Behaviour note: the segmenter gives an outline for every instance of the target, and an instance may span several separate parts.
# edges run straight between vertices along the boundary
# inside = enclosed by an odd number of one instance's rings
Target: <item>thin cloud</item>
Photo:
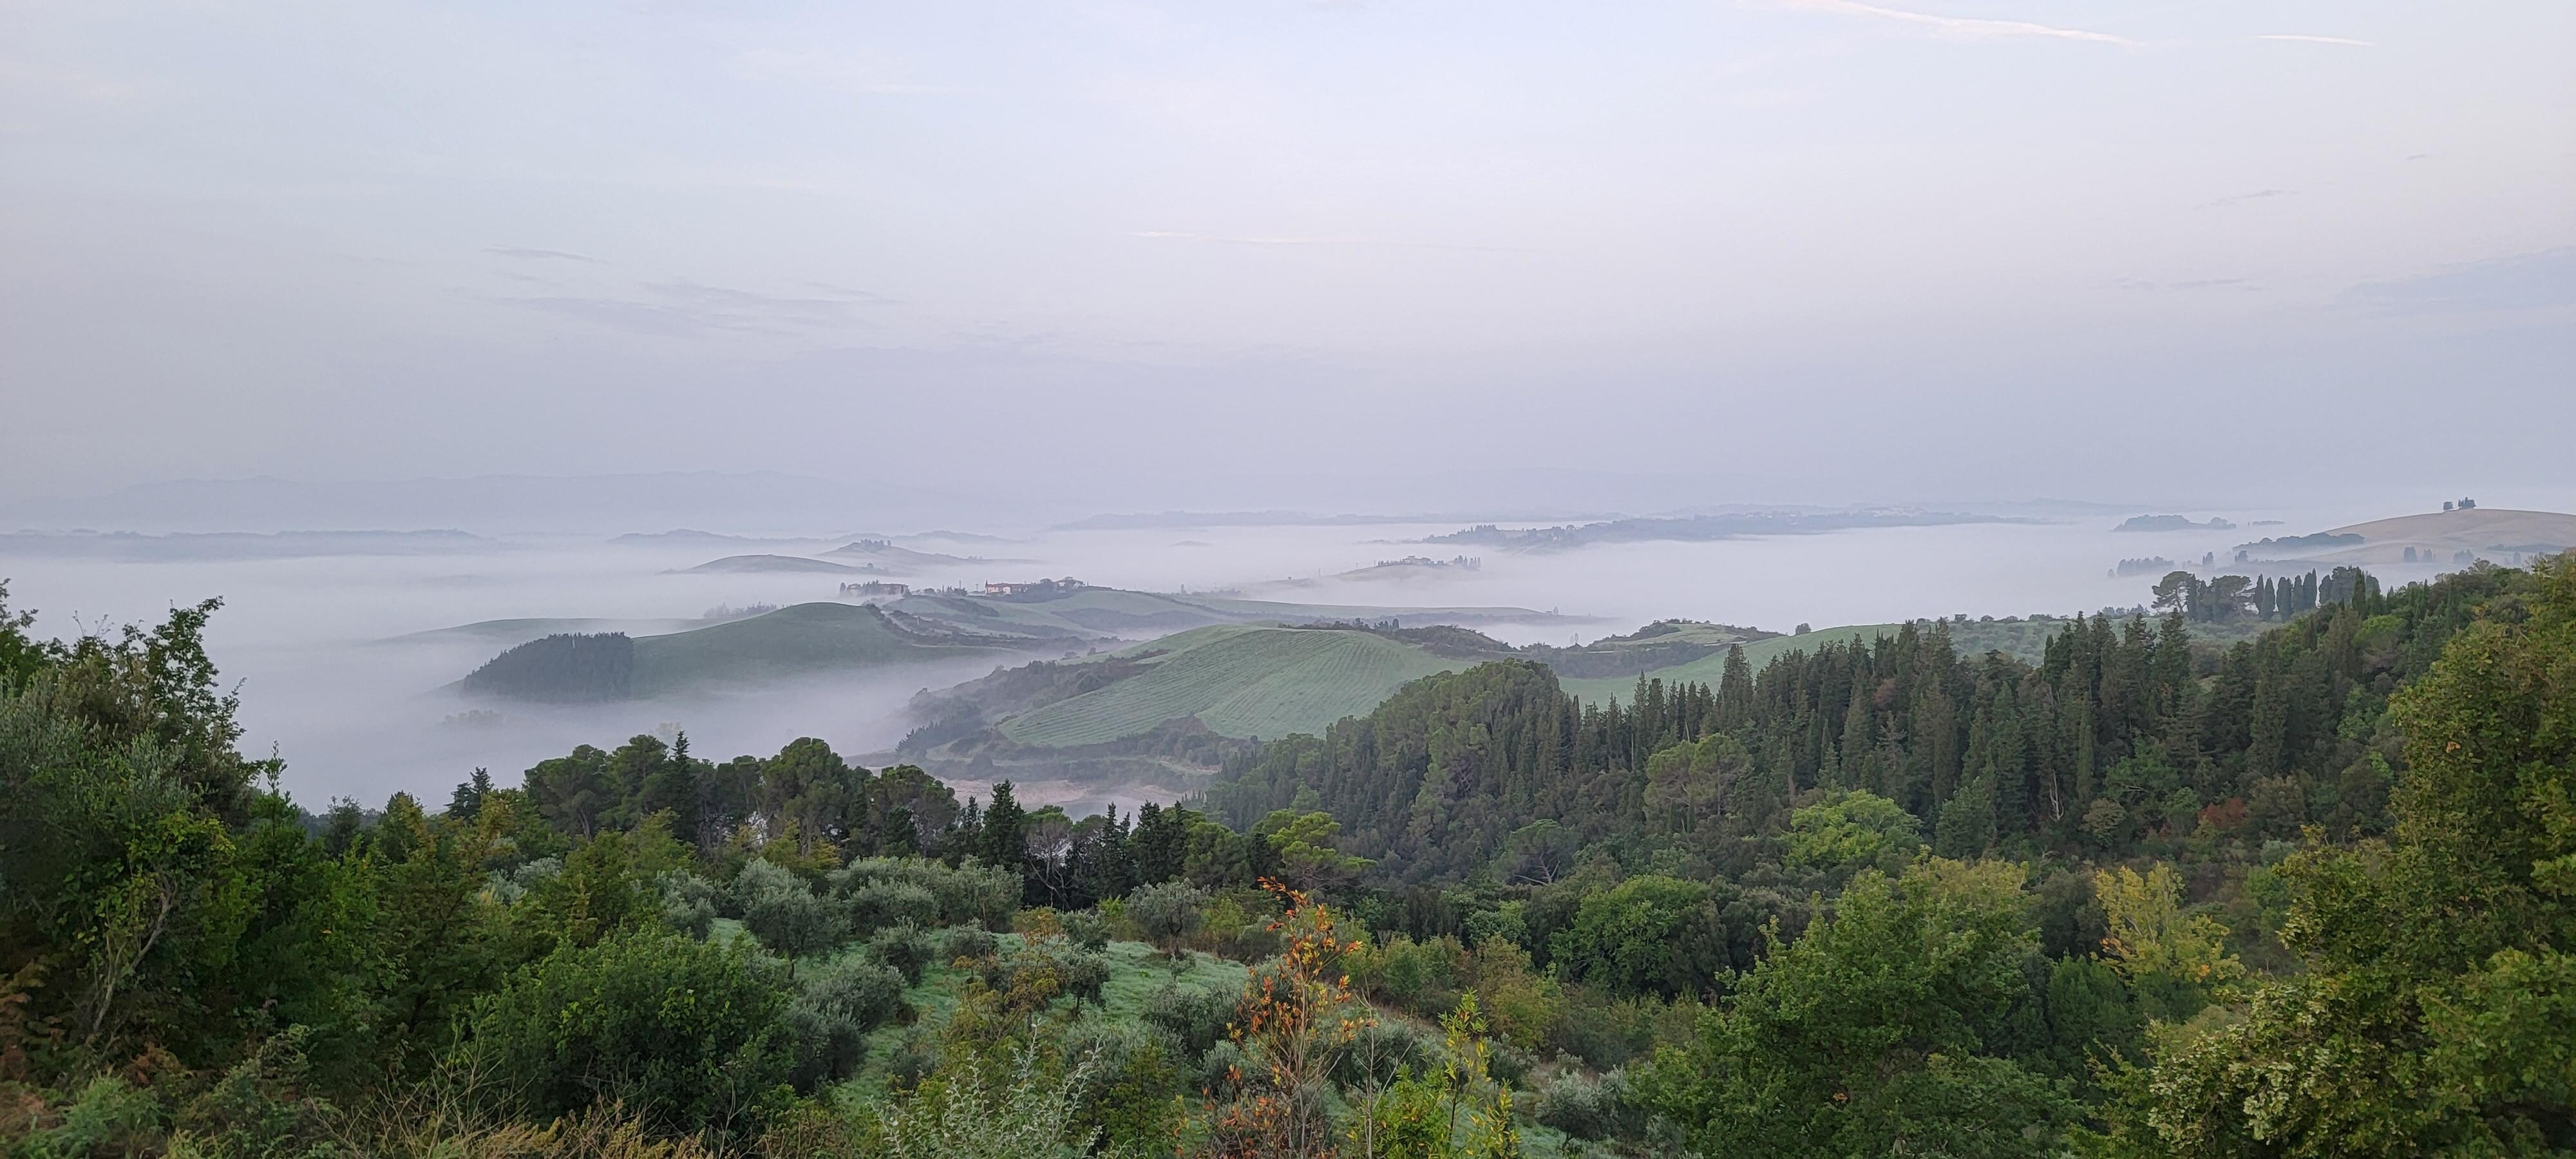
[[[1791,6],[1802,9],[1869,16],[1929,29],[1943,35],[1965,38],[2046,38],[2137,47],[2141,42],[2112,34],[2065,28],[2023,21],[1952,17],[1889,8],[1847,0],[1789,0]]]
[[[2309,43],[2351,47],[2377,47],[2375,42],[2351,38],[2320,35],[2298,34],[2264,34],[2253,38],[2265,41]]]
[[[530,260],[565,260],[602,265],[599,259],[571,252],[535,248],[504,246],[488,246],[483,252],[506,257]]]
[[[2459,265],[2414,276],[2354,286],[2343,294],[2346,302],[2388,313],[2421,313],[2540,309],[2576,305],[2576,246],[2566,246]]]
[[[505,304],[634,333],[662,336],[677,336],[701,332],[719,324],[690,311],[667,306],[621,299],[559,296],[498,299]]]
[[[843,286],[827,282],[811,280],[799,280],[794,284],[835,297],[859,302],[882,303],[892,303],[898,300],[875,292]]]
[[[2152,292],[2171,291],[2192,291],[2228,289],[2252,291],[2262,288],[2249,279],[2240,277],[2185,280],[2174,282],[2161,282],[2140,278],[2119,279],[2107,284],[2107,288],[2128,291]]]
[[[1130,236],[1142,239],[1230,245],[1263,246],[1329,246],[1447,250],[1477,252],[1532,252],[1525,247],[1402,241],[1350,238],[1267,237],[1212,235],[1178,231],[1139,231]]]
[[[783,296],[685,281],[642,284],[643,296],[593,295],[552,295],[496,299],[505,304],[637,333],[673,336],[723,331],[781,333],[818,332],[865,325],[854,313],[868,302],[843,297],[827,298]]]
[[[2260,190],[2224,197],[2202,204],[2200,208],[2215,208],[2290,195],[2292,191],[2274,188],[2268,188]]]

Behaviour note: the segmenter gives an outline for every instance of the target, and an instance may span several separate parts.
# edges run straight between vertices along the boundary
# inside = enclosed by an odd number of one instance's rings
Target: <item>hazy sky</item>
[[[1645,3],[633,3],[73,2],[0,4],[0,492],[28,495],[189,476],[317,479],[719,468],[986,486],[1528,464],[1756,477],[1832,500],[1928,494],[2139,494],[2141,479],[2311,490],[2357,475],[2464,490],[2569,481],[2576,388],[2576,5],[1938,0]]]

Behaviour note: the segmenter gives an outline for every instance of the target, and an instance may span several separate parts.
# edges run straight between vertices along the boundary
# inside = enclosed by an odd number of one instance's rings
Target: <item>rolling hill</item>
[[[2369,521],[2332,529],[2327,535],[2360,535],[2361,543],[2294,557],[2321,565],[2402,563],[2412,547],[2418,558],[2448,564],[2461,552],[2500,563],[2511,562],[2512,557],[2561,552],[2576,547],[2576,514],[2479,507],[2416,514]]]
[[[1963,657],[1996,650],[2036,664],[2042,657],[2046,640],[2066,627],[2064,619],[2014,619],[1950,623],[1955,650]],[[1742,644],[1748,666],[1756,672],[1776,657],[1795,651],[1811,651],[1832,641],[1857,641],[1865,644],[1880,636],[1895,636],[1903,625],[1890,623],[1825,628],[1798,635],[1773,636]],[[1704,683],[1715,686],[1723,674],[1726,654],[1720,651],[1686,663],[1639,669],[1645,677],[1672,683]],[[1591,701],[1614,699],[1626,701],[1632,697],[1639,672],[1607,677],[1568,677],[1560,670],[1560,682],[1565,691]]]
[[[611,634],[646,635],[685,631],[704,626],[704,620],[679,618],[633,619],[568,617],[538,617],[489,620],[405,634],[376,642],[382,644],[462,642],[505,648],[557,634]]]
[[[888,539],[861,538],[822,554],[829,558],[876,564],[898,573],[915,572],[925,568],[1033,563],[1029,560],[991,559],[921,551],[897,545]]]
[[[748,554],[724,557],[685,569],[679,569],[680,573],[788,573],[889,574],[884,567],[848,564],[808,557],[767,554]]]
[[[1230,748],[1247,740],[1321,731],[1345,716],[1363,715],[1410,681],[1496,659],[1536,659],[1566,671],[1598,676],[1704,660],[1737,643],[1769,636],[1756,630],[1687,621],[1665,621],[1577,648],[1513,647],[1459,626],[1388,627],[1381,621],[1325,621],[1315,625],[1227,624],[1200,627],[1130,648],[1006,669],[914,700],[918,728],[903,742],[901,757],[937,771],[973,767],[979,776],[1028,775],[1077,779],[1131,775],[1150,765],[1158,776],[1201,773]],[[1624,678],[1604,681],[1626,697]]]
[[[1471,659],[1438,657],[1424,649],[1361,630],[1228,625],[1194,629],[1122,655],[1139,663],[1141,670],[1130,677],[1014,717],[999,725],[1001,735],[1019,744],[1056,749],[1101,744],[1144,734],[1169,722],[1190,718],[1222,737],[1253,738],[1319,731],[1341,717],[1367,712],[1408,681],[1475,662]]]
[[[1443,607],[1423,608],[1306,604],[1134,591],[1104,587],[1086,587],[1040,599],[994,597],[956,592],[918,592],[886,605],[893,611],[960,630],[1037,638],[1140,639],[1222,624],[1271,623],[1305,624],[1332,621],[1394,622],[1407,627],[1440,624],[1468,626],[1499,623],[1573,622],[1577,619],[1512,607]]]
[[[509,648],[454,685],[469,694],[521,700],[571,702],[646,698],[720,684],[758,684],[802,677],[964,657],[1010,655],[1015,641],[926,628],[901,622],[872,606],[807,602],[757,616],[666,634],[631,637],[621,633],[556,633]]]

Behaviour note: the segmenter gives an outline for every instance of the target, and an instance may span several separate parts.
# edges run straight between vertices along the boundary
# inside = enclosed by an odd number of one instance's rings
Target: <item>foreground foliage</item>
[[[1578,705],[1529,665],[1491,664],[1417,683],[1369,716],[1268,746],[1196,807],[1079,818],[1020,804],[1007,784],[964,804],[917,769],[858,769],[814,738],[720,763],[693,756],[683,735],[573,751],[504,786],[478,769],[435,811],[408,795],[311,814],[277,789],[275,763],[249,759],[201,635],[213,603],[113,636],[43,642],[0,604],[0,1155],[783,1155],[2276,1155],[2549,1154],[2576,1148],[2576,968],[2567,957],[2576,870],[2576,564],[2547,560],[2528,573],[2484,569],[2387,594],[2355,581],[2309,616],[2222,652],[2141,623],[2072,625],[2038,665],[1950,655],[1939,631],[1821,650],[1617,706]]]

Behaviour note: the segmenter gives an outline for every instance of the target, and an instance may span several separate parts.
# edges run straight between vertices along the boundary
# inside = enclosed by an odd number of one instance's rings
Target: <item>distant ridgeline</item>
[[[2061,851],[2072,857],[2119,858],[2197,817],[2291,840],[2308,824],[2344,839],[2384,827],[2398,737],[2383,713],[2390,692],[2422,671],[2478,613],[2533,588],[2531,573],[2482,567],[2384,594],[2368,579],[2293,585],[2295,608],[2314,595],[2313,612],[2223,650],[2191,638],[2187,603],[2158,622],[2077,617],[2049,639],[2036,665],[1998,653],[1962,657],[1947,623],[1908,625],[1864,643],[1836,638],[1776,656],[1756,672],[1733,661],[1715,684],[1640,681],[1628,705],[1577,700],[1545,665],[1520,659],[1481,665],[1413,682],[1366,716],[1236,751],[1205,796],[1214,812],[1244,826],[1280,808],[1325,809],[1344,824],[1343,849],[1376,860],[1386,881],[1456,882],[1488,870],[1507,880],[1554,842],[1540,828],[1588,844],[1640,831],[1687,834],[1724,875],[1752,868],[1762,835],[1801,790],[1864,787],[1892,799],[1930,828],[1934,851],[1952,857]]]
[[[1906,509],[1875,509],[1843,512],[1769,512],[1654,518],[1633,518],[1558,527],[1504,530],[1490,523],[1427,538],[1422,542],[1483,545],[1512,550],[1552,550],[1612,542],[1721,540],[1753,535],[1807,534],[1870,528],[1933,526],[1978,523],[2028,523],[2034,519]]]
[[[461,692],[526,700],[573,702],[655,696],[717,682],[749,683],[955,657],[1062,655],[1128,636],[1163,635],[1197,628],[1358,618],[1402,622],[1546,622],[1559,617],[1520,608],[1385,608],[1296,604],[1131,592],[1061,580],[987,585],[991,593],[897,590],[900,584],[852,594],[898,596],[881,605],[826,602],[709,612],[710,624],[674,624],[678,631],[634,636],[622,670],[593,652],[621,647],[594,633],[536,638],[538,631],[510,631],[545,622],[493,621],[489,639],[523,641],[458,683]],[[1393,685],[1364,703],[1330,700],[1344,711],[1363,711]],[[1408,680],[1447,664],[1406,672]],[[608,627],[605,621],[558,627]]]
[[[2296,536],[2270,537],[2237,546],[2237,551],[2250,553],[2263,552],[2304,552],[2358,545],[2364,542],[2365,537],[2356,533],[2321,532]]]
[[[2204,522],[2195,522],[2184,515],[2143,515],[2131,517],[2112,530],[2120,532],[2148,532],[2198,530],[2234,530],[2236,525],[2222,518],[2213,517]]]

